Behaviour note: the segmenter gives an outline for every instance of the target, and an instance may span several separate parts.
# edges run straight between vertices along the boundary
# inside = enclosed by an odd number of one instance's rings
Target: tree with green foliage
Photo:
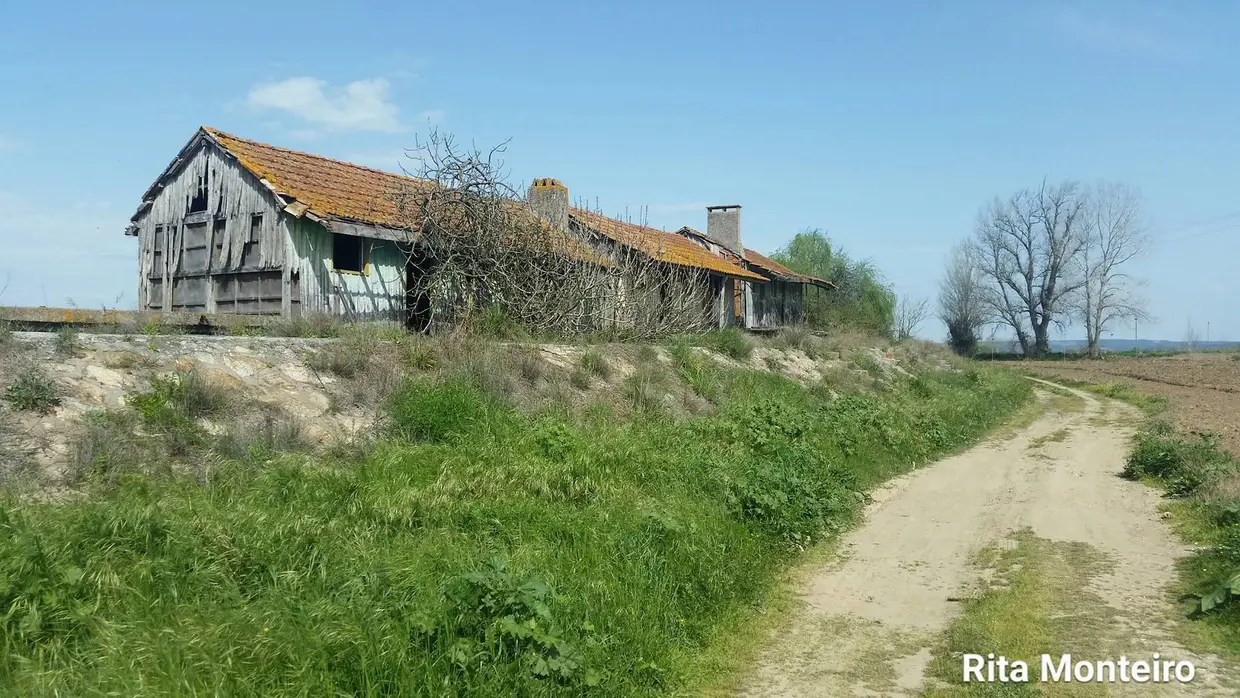
[[[797,272],[832,281],[838,288],[829,291],[808,293],[806,299],[806,319],[811,326],[823,328],[847,327],[887,334],[892,330],[897,296],[870,261],[852,259],[843,250],[833,246],[825,233],[817,229],[810,229],[797,234],[788,244],[775,253],[774,259]]]

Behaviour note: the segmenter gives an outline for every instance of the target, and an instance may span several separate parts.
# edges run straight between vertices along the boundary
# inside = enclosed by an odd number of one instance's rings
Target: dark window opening
[[[347,235],[333,234],[332,262],[334,270],[361,273],[365,272],[365,244],[362,238]]]
[[[254,243],[259,241],[263,217],[261,213],[251,215],[250,228],[248,242]]]
[[[154,227],[153,238],[153,251],[158,252],[162,252],[164,245],[164,225],[157,225]]]
[[[220,217],[213,220],[212,241],[211,249],[212,253],[209,262],[210,267],[215,268],[220,264],[219,257],[222,251],[223,244],[223,240],[226,234],[227,219]]]
[[[207,172],[204,168],[203,174],[198,177],[196,191],[190,202],[189,213],[205,212],[207,209],[207,202],[208,198],[207,193],[208,181]]]

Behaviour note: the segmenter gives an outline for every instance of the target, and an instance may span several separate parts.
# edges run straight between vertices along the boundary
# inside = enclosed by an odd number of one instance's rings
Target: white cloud
[[[1066,8],[1056,14],[1055,22],[1061,32],[1086,47],[1100,51],[1167,60],[1183,61],[1195,58],[1195,50],[1189,45],[1173,38],[1155,28],[1156,20],[1152,18],[1141,22],[1126,21],[1084,13],[1078,10]]]
[[[300,118],[312,126],[335,131],[362,131],[395,132],[405,130],[398,117],[398,107],[389,100],[390,84],[382,77],[352,82],[342,88],[333,87],[321,79],[310,77],[295,77],[280,82],[260,84],[253,87],[248,95],[248,103],[255,108],[283,111]]]

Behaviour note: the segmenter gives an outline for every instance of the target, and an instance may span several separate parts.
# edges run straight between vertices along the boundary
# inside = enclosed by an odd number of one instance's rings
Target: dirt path
[[[1199,672],[1193,685],[1110,685],[1109,695],[1240,695],[1231,678],[1234,668],[1214,656],[1192,656],[1173,639],[1174,600],[1168,597],[1176,558],[1187,553],[1158,514],[1159,495],[1154,489],[1119,478],[1136,416],[1129,407],[1072,390],[1076,410],[1050,409],[1029,426],[899,479],[876,494],[865,523],[845,538],[838,559],[811,575],[804,590],[804,607],[771,640],[757,667],[740,692],[745,696],[915,696],[936,683],[927,675],[934,649],[960,610],[959,600],[987,586],[987,570],[975,566],[975,555],[986,546],[1003,545],[1015,531],[1028,530],[1040,539],[1083,543],[1108,563],[1089,579],[1087,592],[1105,612],[1105,622],[1093,623],[1106,653],[1088,659],[1148,656],[1153,652],[1194,661]],[[1039,400],[1050,406],[1049,394],[1039,391]]]

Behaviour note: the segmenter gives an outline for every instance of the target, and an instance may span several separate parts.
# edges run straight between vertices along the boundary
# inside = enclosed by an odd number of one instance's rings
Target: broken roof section
[[[768,257],[748,248],[744,248],[745,260],[773,278],[778,280],[815,285],[823,288],[832,289],[836,288],[836,283],[796,272]]]

